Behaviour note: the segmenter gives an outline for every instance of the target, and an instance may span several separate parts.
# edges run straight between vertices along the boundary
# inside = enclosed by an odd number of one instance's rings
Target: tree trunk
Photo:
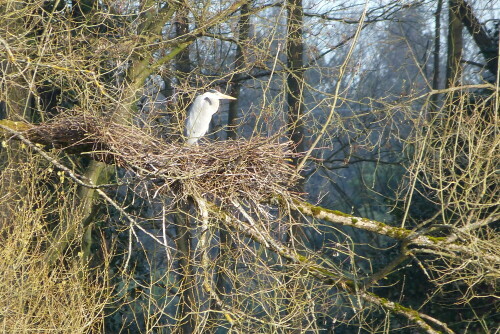
[[[194,271],[191,260],[192,256],[191,244],[192,236],[191,237],[190,220],[189,215],[183,210],[176,215],[176,223],[175,230],[177,239],[176,240],[176,246],[178,253],[178,260],[180,275],[180,285],[180,294],[179,303],[177,309],[177,319],[179,319],[179,325],[180,331],[176,331],[176,333],[187,334],[193,333],[196,327],[196,321],[191,308],[195,306],[196,303],[194,290],[195,288],[195,280]]]
[[[186,204],[177,215],[176,224],[176,232],[177,238],[176,242],[178,253],[178,259],[180,274],[180,285],[181,289],[177,317],[180,321],[180,333],[185,334],[189,334],[195,332],[197,324],[197,320],[193,313],[195,305],[199,304],[196,298],[195,290],[196,286],[196,279],[194,269],[192,264],[194,255],[191,248],[193,236],[190,224],[189,208],[190,204]],[[189,52],[189,48],[184,48],[175,58],[175,67],[178,79],[181,87],[189,87],[189,74],[191,71],[191,65]],[[177,10],[175,18],[175,33],[177,37],[184,36],[189,33],[189,23],[188,19],[189,9],[186,7],[182,7]],[[185,91],[181,91],[178,99],[173,122],[179,123],[179,132],[182,134],[184,124],[181,124],[182,117],[179,117],[180,113],[186,112],[189,104],[188,96]]]
[[[440,49],[441,37],[441,17],[443,0],[438,0],[437,5],[435,16],[434,44],[433,61],[433,69],[432,90],[439,90],[440,70],[440,55],[441,47]],[[431,101],[432,103],[432,108],[436,108],[438,100],[438,94],[434,94]]]
[[[303,13],[302,0],[287,0],[287,6],[288,21],[287,24],[287,67],[288,71],[287,82],[288,125],[290,138],[294,143],[296,152],[304,152],[304,133],[303,124],[301,119],[303,106],[303,89],[302,85],[304,77],[303,58]],[[297,165],[297,158],[294,158],[294,164]]]
[[[181,87],[189,87],[189,74],[191,71],[191,64],[189,52],[189,48],[184,48],[175,58],[175,67],[177,74],[178,79]],[[175,29],[176,37],[186,36],[189,32],[189,27],[188,16],[189,12],[188,8],[184,7],[177,10],[175,18]],[[186,110],[188,106],[189,102],[187,95],[182,91],[178,103],[178,110]]]
[[[498,40],[491,38],[484,27],[473,13],[470,5],[464,0],[454,0],[456,8],[456,13],[463,24],[467,29],[473,38],[481,53],[486,60],[486,67],[494,76],[498,76]]]
[[[244,67],[245,61],[243,53],[243,47],[248,41],[250,28],[249,19],[249,3],[246,3],[241,6],[239,24],[238,22],[239,30],[239,34],[238,43],[235,56],[235,71],[236,73],[233,78],[233,82],[230,95],[238,99],[240,95],[241,85],[242,71]],[[239,100],[231,100],[229,106],[227,138],[235,139],[237,134],[236,127],[236,121],[238,114],[238,110]]]
[[[446,85],[447,88],[459,85],[461,81],[462,69],[461,63],[463,44],[463,38],[462,33],[463,25],[458,15],[458,0],[449,0],[449,16],[448,39]]]

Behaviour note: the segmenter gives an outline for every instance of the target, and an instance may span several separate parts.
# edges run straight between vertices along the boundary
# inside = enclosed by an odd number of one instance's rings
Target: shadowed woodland
[[[0,321],[4,333],[497,333],[500,320],[499,286],[500,254],[499,1],[463,0],[431,1],[217,0],[5,1],[0,3]],[[188,108],[196,96],[214,87],[238,100],[223,102],[212,120],[209,133],[196,145],[186,145],[183,133]]]

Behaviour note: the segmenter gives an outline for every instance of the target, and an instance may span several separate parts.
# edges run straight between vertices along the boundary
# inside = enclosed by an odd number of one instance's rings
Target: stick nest
[[[248,140],[242,139],[203,143],[198,146],[190,146],[183,143],[166,143],[148,134],[142,129],[136,127],[108,122],[101,118],[89,116],[64,116],[26,131],[27,138],[35,142],[67,150],[73,153],[89,153],[94,159],[108,163],[114,163],[135,173],[140,177],[151,179],[156,187],[155,193],[169,193],[178,198],[185,198],[191,195],[206,196],[225,202],[234,196],[243,197],[253,201],[263,201],[274,195],[288,196],[292,195],[290,190],[299,178],[291,159],[297,155],[292,152],[292,142],[281,143],[266,137],[254,137]]]

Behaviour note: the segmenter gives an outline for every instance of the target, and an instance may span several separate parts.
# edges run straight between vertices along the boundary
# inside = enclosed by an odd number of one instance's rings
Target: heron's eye
[[[212,102],[210,98],[209,97],[205,97],[205,99],[211,106],[212,104]]]

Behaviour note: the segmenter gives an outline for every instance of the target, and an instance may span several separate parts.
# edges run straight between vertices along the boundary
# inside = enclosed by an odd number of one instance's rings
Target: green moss
[[[395,227],[388,227],[390,230],[391,231],[387,234],[397,239],[403,239],[408,237],[412,232],[409,230],[403,228]]]
[[[309,270],[318,272],[326,276],[335,277],[339,277],[330,271],[319,266],[317,266],[313,265],[309,267]]]
[[[353,217],[350,215],[337,210],[331,210],[325,209],[326,211],[334,214],[337,215],[345,217]]]
[[[429,240],[435,243],[438,243],[446,240],[448,238],[444,237],[440,237],[426,236]]]
[[[308,260],[307,257],[299,254],[296,254],[297,257],[300,262],[306,262]]]
[[[19,132],[20,131],[24,131],[29,129],[33,126],[24,122],[15,121],[4,119],[5,120],[0,120],[0,125],[2,125],[9,128]],[[6,130],[2,129],[0,129],[0,135],[2,132],[6,132]]]
[[[374,296],[380,299],[378,300],[380,301],[382,306],[386,306],[389,302],[386,298],[379,297],[374,294],[371,294]]]
[[[358,222],[358,219],[354,218],[352,218],[351,221],[354,225],[355,224]]]
[[[352,217],[352,215],[347,214],[343,212],[336,210],[332,210],[318,206],[315,206],[309,203],[297,200],[294,200],[295,203],[301,206],[306,206],[310,209],[313,216],[316,216],[323,212],[332,214],[344,217]]]
[[[316,216],[321,213],[322,209],[322,208],[316,206],[312,206],[312,204],[310,208],[313,216]]]
[[[376,224],[378,228],[377,232],[381,234],[386,234],[386,235],[396,239],[401,240],[406,238],[413,232],[411,231],[403,228],[391,226],[383,223],[381,222],[371,220],[370,222],[374,223]]]

